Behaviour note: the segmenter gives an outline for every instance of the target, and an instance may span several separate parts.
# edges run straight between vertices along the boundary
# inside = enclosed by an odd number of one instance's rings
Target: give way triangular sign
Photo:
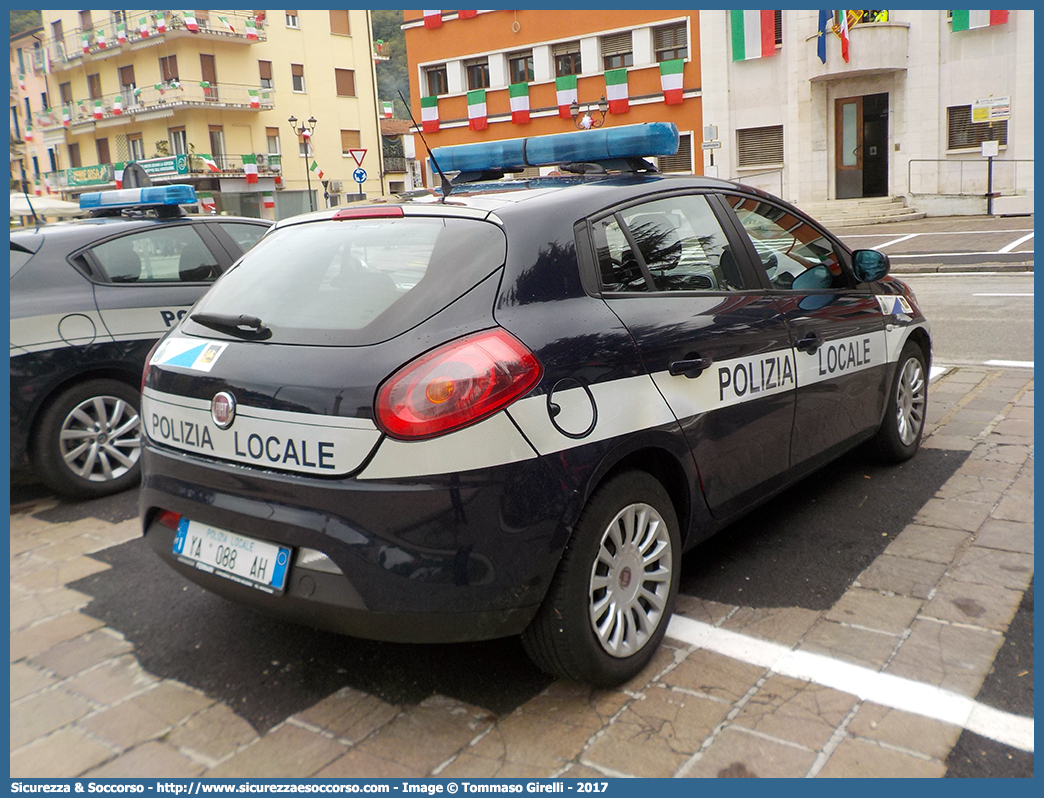
[[[359,167],[361,167],[365,155],[367,151],[366,149],[349,149],[348,151],[351,156]]]

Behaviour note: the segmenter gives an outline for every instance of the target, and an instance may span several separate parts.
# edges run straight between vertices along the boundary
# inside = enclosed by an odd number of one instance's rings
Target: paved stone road
[[[139,536],[137,520],[114,524],[92,519],[53,524],[34,516],[50,504],[11,509],[11,776],[16,777],[467,777],[942,776],[961,727],[857,698],[851,694],[668,638],[642,676],[617,690],[597,691],[561,681],[504,717],[436,694],[417,705],[396,706],[350,688],[339,691],[260,736],[230,708],[178,682],[157,679],[141,668],[130,643],[81,611],[91,599],[66,585],[107,567],[90,554]],[[822,613],[798,608],[754,609],[684,598],[678,614],[706,624],[975,697],[1033,574],[1033,372],[960,367],[932,385],[927,447],[970,452],[969,458],[831,609]]]

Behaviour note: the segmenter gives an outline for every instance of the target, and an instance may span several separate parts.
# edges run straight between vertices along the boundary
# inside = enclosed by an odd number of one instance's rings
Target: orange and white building
[[[562,10],[435,11],[405,10],[403,23],[409,64],[412,113],[430,147],[509,139],[574,131],[589,122],[592,127],[627,125],[646,122],[674,122],[682,135],[678,155],[659,159],[660,170],[702,173],[704,158],[696,156],[702,136],[702,107],[699,12],[678,10]]]

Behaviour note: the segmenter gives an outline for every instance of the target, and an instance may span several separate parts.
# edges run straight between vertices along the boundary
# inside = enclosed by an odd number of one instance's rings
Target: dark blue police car
[[[799,210],[761,191],[714,179],[659,174],[642,156],[669,154],[678,146],[674,125],[655,124],[435,150],[440,169],[460,173],[440,192],[285,219],[221,279],[151,354],[144,379],[142,520],[147,541],[182,574],[213,591],[295,621],[366,638],[419,642],[474,640],[521,633],[528,654],[549,672],[600,685],[618,684],[643,668],[664,634],[675,601],[682,553],[788,485],[861,442],[896,462],[916,453],[924,426],[931,345],[927,324],[907,286],[888,276],[888,258],[872,250],[852,251]],[[501,172],[561,162],[565,176],[509,180]]]
[[[209,287],[216,278],[267,231],[272,222],[238,217],[184,215],[179,206],[197,202],[194,189],[183,184],[83,194],[80,206],[91,210],[92,219],[14,230],[10,233],[11,461],[14,470],[33,465],[36,475],[61,494],[89,499],[136,485],[140,474],[139,396],[141,372],[149,349]]]

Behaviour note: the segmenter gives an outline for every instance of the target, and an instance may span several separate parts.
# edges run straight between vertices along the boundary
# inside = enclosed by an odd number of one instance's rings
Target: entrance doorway
[[[888,196],[888,93],[861,96],[837,99],[835,103],[835,143],[836,195],[837,199]]]

